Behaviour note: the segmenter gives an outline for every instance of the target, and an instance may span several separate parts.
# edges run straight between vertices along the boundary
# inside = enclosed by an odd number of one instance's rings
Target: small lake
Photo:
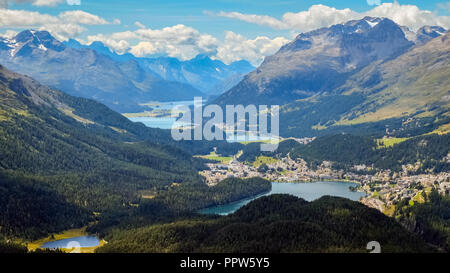
[[[198,211],[203,214],[212,214],[227,215],[232,213],[254,200],[263,196],[266,196],[274,194],[290,194],[304,199],[308,201],[312,201],[326,195],[346,198],[357,202],[360,198],[365,196],[365,193],[361,192],[354,192],[350,190],[350,186],[358,186],[354,183],[344,182],[316,182],[312,183],[272,183],[272,189],[270,192],[231,203],[208,208]]]
[[[94,236],[80,236],[82,237],[77,237],[61,240],[54,241],[43,244],[40,248],[51,248],[49,249],[64,248],[85,247],[95,247],[100,245],[100,242],[98,238]]]

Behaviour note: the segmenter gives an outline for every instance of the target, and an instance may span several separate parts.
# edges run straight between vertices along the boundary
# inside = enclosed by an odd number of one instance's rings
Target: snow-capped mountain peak
[[[47,31],[26,30],[21,32],[14,37],[10,39],[6,39],[0,40],[0,49],[9,51],[10,56],[28,56],[32,55],[37,52],[47,52],[49,48],[57,52],[62,51],[66,48],[62,43],[57,40]]]

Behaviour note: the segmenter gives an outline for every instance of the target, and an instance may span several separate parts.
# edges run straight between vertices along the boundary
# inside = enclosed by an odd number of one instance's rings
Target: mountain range
[[[267,57],[260,67],[250,73],[238,84],[215,100],[219,105],[234,104],[281,104],[280,128],[282,136],[311,136],[355,129],[355,125],[364,131],[368,126],[377,127],[376,131],[384,133],[386,127],[377,122],[389,123],[395,119],[397,129],[403,125],[402,119],[432,117],[448,118],[450,81],[449,61],[450,53],[449,33],[442,28],[425,26],[414,32],[398,25],[389,19],[367,17],[360,20],[356,20],[300,34],[291,42],[282,47],[275,55]]]
[[[85,46],[73,39],[69,39],[65,44],[66,46],[77,49],[88,48],[107,56],[119,62],[126,62],[132,60],[136,61],[143,69],[150,73],[154,73],[158,75],[163,79],[169,81],[179,82],[191,85],[208,95],[216,95],[226,91],[242,80],[244,75],[255,69],[248,61],[242,60],[234,62],[228,65],[219,60],[213,60],[206,55],[201,54],[190,60],[184,61],[171,57],[162,57],[152,58],[136,57],[130,53],[118,54],[112,51],[101,42],[97,41]]]
[[[84,46],[73,40],[63,43],[57,40],[46,31],[25,30],[10,39],[0,38],[0,63],[12,70],[28,75],[47,85],[61,90],[71,95],[94,99],[107,105],[116,111],[125,112],[136,112],[142,110],[140,104],[150,101],[166,101],[189,100],[196,96],[205,96],[206,92],[213,93],[222,91],[222,83],[229,84],[231,78],[235,83],[240,80],[243,75],[254,68],[245,61],[234,63],[228,66],[219,61],[214,61],[206,56],[200,56],[188,62],[176,62],[167,58],[155,59],[137,58],[130,54],[119,55],[111,51],[100,42],[95,42],[88,46]]]

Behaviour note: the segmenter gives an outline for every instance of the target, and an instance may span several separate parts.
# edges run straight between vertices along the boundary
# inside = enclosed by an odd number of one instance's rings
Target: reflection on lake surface
[[[226,215],[234,212],[243,206],[256,199],[265,196],[275,194],[290,194],[304,199],[308,201],[312,201],[326,195],[347,198],[354,201],[358,201],[360,198],[365,196],[365,194],[361,192],[354,192],[350,190],[350,186],[355,186],[358,184],[345,182],[315,182],[313,183],[272,183],[272,189],[270,192],[235,202],[228,204],[211,207],[199,211],[200,213],[207,214],[213,214]]]
[[[80,236],[82,237],[77,237],[61,240],[56,241],[48,242],[42,245],[41,248],[47,248],[51,249],[62,248],[71,248],[79,246],[80,247],[95,247],[100,245],[100,242],[98,238],[94,236]]]
[[[186,123],[175,120],[177,119],[169,115],[155,116],[148,116],[128,117],[128,119],[134,122],[141,122],[146,126],[152,128],[167,129],[171,129],[175,123],[175,127],[189,127],[193,125],[190,123]],[[174,107],[178,105],[187,106],[193,106],[195,101],[191,101],[185,101],[163,102],[159,102],[149,103],[148,106],[153,108],[151,112],[156,113],[161,111],[170,110]],[[274,139],[269,136],[252,135],[247,132],[240,134],[236,134],[235,136],[231,136],[227,135],[227,141],[231,143],[236,142],[262,141]]]

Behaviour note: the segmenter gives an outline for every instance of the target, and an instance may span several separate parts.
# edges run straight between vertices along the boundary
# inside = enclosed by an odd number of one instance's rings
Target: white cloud
[[[153,44],[149,42],[143,41],[144,42],[140,42],[131,49],[130,52],[131,53],[136,56],[138,57],[142,57],[148,55],[154,54],[157,53],[158,50],[157,49]]]
[[[18,34],[18,32],[13,30],[7,30],[3,33],[0,33],[0,37],[8,38],[10,39],[14,37]]]
[[[98,25],[111,24],[116,22],[109,22],[99,16],[82,11],[77,10],[64,12],[56,16],[41,13],[33,11],[18,10],[0,9],[0,27],[5,28],[11,27],[12,28],[33,28],[41,30],[47,30],[58,39],[62,40],[66,40],[69,38],[78,36],[86,30],[82,25]]]
[[[282,20],[290,29],[302,31],[308,31],[316,29],[321,27],[325,27],[347,21],[362,16],[357,13],[347,8],[339,10],[335,8],[322,5],[313,5],[306,11],[302,11],[297,13],[293,13],[289,12],[283,15]]]
[[[401,5],[396,2],[394,3],[385,3],[365,13],[367,15],[377,17],[386,17],[391,19],[398,24],[408,27],[415,30],[425,25],[437,25],[449,29],[450,27],[450,16],[439,16],[434,12],[426,10],[420,10],[417,6],[413,5]]]
[[[226,32],[224,41],[220,41],[211,35],[202,33],[195,29],[181,24],[160,29],[153,29],[147,28],[139,22],[134,23],[139,29],[132,31],[118,32],[107,35],[100,34],[89,36],[85,43],[89,44],[95,41],[100,41],[115,51],[119,53],[129,52],[138,57],[143,57],[155,54],[161,54],[185,60],[191,59],[200,54],[205,54],[227,63],[243,59],[248,60],[255,65],[259,65],[266,56],[274,54],[283,45],[289,41],[283,37],[278,37],[273,39],[263,36],[256,37],[255,39],[249,39],[243,36],[230,31]]]
[[[127,44],[130,48],[129,52],[139,57],[154,54],[166,54],[171,57],[175,57],[184,60],[193,58],[199,54],[204,54],[213,55],[217,52],[218,40],[209,34],[203,34],[193,28],[181,24],[160,29],[153,29],[147,28],[143,25],[137,22],[138,29],[134,31],[129,31],[113,33],[109,35],[100,35],[88,36],[87,44],[96,40],[101,41],[117,52],[123,52]],[[138,42],[135,45],[129,46],[131,40],[135,40]]]
[[[286,44],[289,40],[283,37],[278,37],[273,39],[263,36],[256,37],[255,39],[248,39],[241,35],[227,30],[225,40],[218,48],[216,58],[228,63],[242,59],[249,60],[253,65],[257,66],[262,62],[265,56],[272,55],[277,52],[282,45]]]
[[[59,23],[55,24],[46,24],[36,28],[39,30],[45,30],[49,32],[57,39],[61,41],[64,41],[70,38],[76,37],[78,36],[87,30],[87,29],[77,24],[67,23]]]
[[[144,29],[147,27],[145,25],[138,21],[136,21],[135,24],[138,28]]]
[[[87,25],[98,25],[109,24],[106,20],[96,15],[92,14],[80,10],[76,10],[74,11],[69,11],[61,13],[58,17],[60,18],[64,21],[70,23],[82,24]]]
[[[262,15],[248,14],[244,14],[237,12],[224,12],[222,11],[216,14],[218,16],[236,19],[247,22],[262,25],[268,26],[272,28],[279,29],[285,29],[290,27],[285,23],[270,16]],[[211,14],[213,13],[207,12],[205,13],[207,14]]]
[[[284,14],[280,20],[273,17],[264,15],[246,14],[235,12],[219,12],[214,14],[217,16],[231,18],[260,25],[267,26],[277,29],[288,29],[300,32],[304,32],[344,22],[355,19],[360,19],[366,16],[386,17],[391,19],[401,25],[407,26],[412,29],[416,29],[424,25],[438,25],[448,29],[450,26],[450,16],[439,16],[435,13],[427,10],[422,10],[414,5],[402,5],[397,2],[392,3],[383,3],[366,12],[356,12],[349,9],[338,9],[322,5],[313,5],[308,10],[295,13],[289,12]],[[210,11],[206,14],[212,14]]]
[[[52,15],[42,14],[38,12],[19,10],[14,10],[0,9],[0,27],[24,27],[40,25],[51,24],[56,24],[60,22],[60,19]]]
[[[88,36],[88,40],[86,42],[82,42],[86,44],[91,44],[92,42],[99,41],[101,42],[108,47],[118,53],[121,54],[125,53],[130,48],[130,44],[125,40],[116,40],[110,37],[108,37],[102,34],[97,34],[99,35],[92,35]]]

